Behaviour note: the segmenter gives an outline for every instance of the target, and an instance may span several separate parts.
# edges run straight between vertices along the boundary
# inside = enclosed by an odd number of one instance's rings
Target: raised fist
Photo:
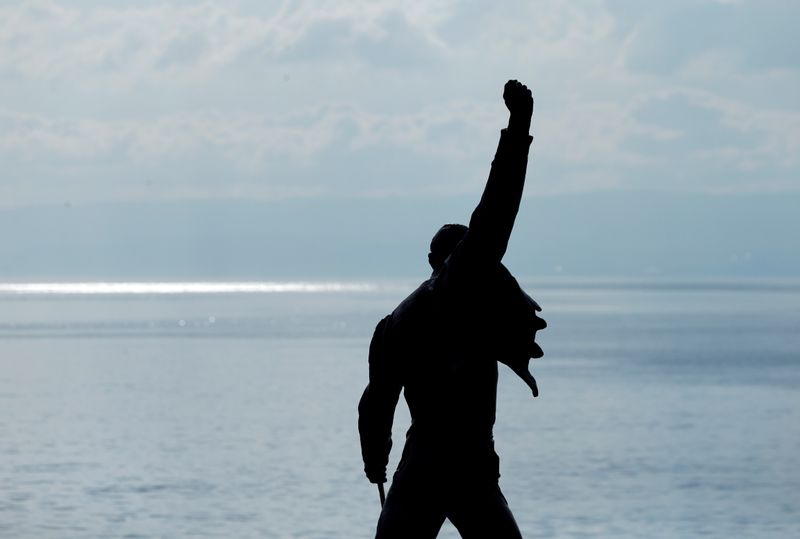
[[[503,94],[503,98],[506,106],[510,112],[512,116],[518,116],[530,118],[533,110],[533,98],[530,90],[523,84],[515,80],[509,80],[505,85]]]

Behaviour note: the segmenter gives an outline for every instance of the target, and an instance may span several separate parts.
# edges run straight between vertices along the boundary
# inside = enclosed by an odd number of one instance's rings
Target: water
[[[344,286],[296,286],[238,290],[134,288],[20,289],[18,285],[0,285],[0,532],[2,538],[154,538],[158,537],[371,538],[379,509],[376,489],[362,475],[354,407],[366,382],[366,351],[373,324],[413,287],[413,283],[348,283]],[[550,326],[539,339],[547,355],[533,366],[542,394],[536,401],[514,375],[501,366],[496,439],[501,458],[502,486],[526,538],[632,537],[725,537],[784,538],[800,536],[800,285],[791,282],[657,283],[550,281],[533,288]],[[408,417],[402,403],[396,420],[394,467]],[[448,524],[439,537],[458,537]]]

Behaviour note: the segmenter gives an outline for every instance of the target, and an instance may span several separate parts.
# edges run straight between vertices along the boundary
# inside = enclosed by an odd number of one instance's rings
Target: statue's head
[[[434,271],[439,270],[458,244],[464,237],[468,230],[467,226],[460,224],[446,224],[437,231],[431,241],[428,257],[429,262]]]

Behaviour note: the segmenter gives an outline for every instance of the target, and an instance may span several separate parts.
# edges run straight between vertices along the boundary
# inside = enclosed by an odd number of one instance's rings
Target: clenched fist
[[[529,129],[533,110],[533,98],[530,90],[523,84],[516,80],[509,80],[505,85],[503,95],[504,102],[510,113],[509,124],[509,130],[520,131],[527,134]]]

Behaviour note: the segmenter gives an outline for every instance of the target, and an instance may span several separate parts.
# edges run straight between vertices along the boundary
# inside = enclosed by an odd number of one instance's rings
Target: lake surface
[[[186,286],[120,285],[0,286],[0,536],[12,538],[370,538],[380,509],[376,489],[363,476],[356,425],[356,405],[367,379],[366,352],[373,325],[416,285],[410,282],[375,283],[237,283]],[[501,365],[496,441],[501,460],[501,484],[526,538],[689,538],[693,537],[800,538],[800,282],[702,282],[550,281],[522,283],[542,305],[550,327],[539,335],[546,356],[532,365],[542,393],[535,401],[514,374]],[[395,467],[409,417],[402,401],[398,409],[391,467]],[[459,537],[448,523],[439,537]]]

